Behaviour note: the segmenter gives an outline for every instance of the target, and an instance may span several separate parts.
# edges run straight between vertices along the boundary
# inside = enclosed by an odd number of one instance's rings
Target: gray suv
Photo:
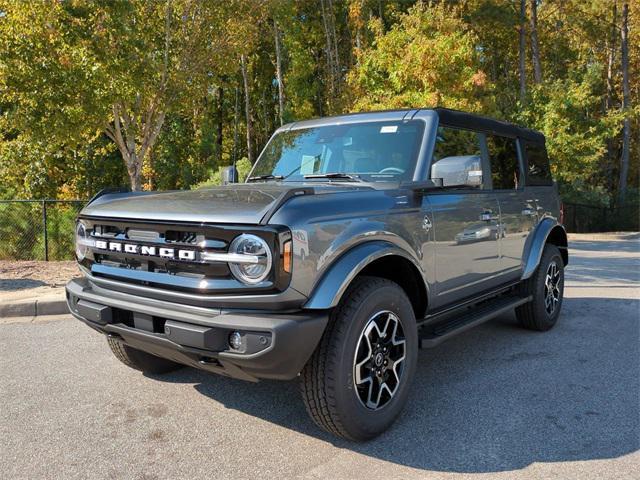
[[[503,122],[447,109],[417,109],[356,114],[291,123],[278,129],[263,150],[245,183],[188,191],[166,192],[101,192],[80,212],[76,232],[76,254],[84,277],[70,282],[66,289],[71,314],[105,336],[112,351],[125,365],[157,375],[185,365],[244,380],[299,378],[302,397],[314,422],[331,433],[353,440],[368,440],[388,428],[404,407],[418,360],[418,349],[430,347],[502,313],[513,311],[523,327],[540,331],[551,329],[558,319],[563,299],[563,270],[568,261],[567,236],[559,220],[559,199],[549,168],[544,137],[540,133]]]

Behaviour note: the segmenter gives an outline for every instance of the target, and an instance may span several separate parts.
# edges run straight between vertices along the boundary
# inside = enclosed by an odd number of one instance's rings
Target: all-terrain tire
[[[531,301],[521,306],[516,308],[516,317],[521,325],[528,329],[539,331],[546,331],[552,328],[557,322],[562,305],[564,284],[564,263],[558,248],[552,244],[546,244],[538,268],[532,276],[522,284],[522,295],[534,297]],[[551,301],[554,305],[553,310],[549,311],[548,304],[544,302],[549,299],[549,275],[553,265],[557,267],[557,276],[552,274],[555,283],[554,290],[558,298]]]
[[[392,281],[375,277],[361,277],[356,279],[347,291],[339,305],[333,310],[325,332],[316,350],[301,373],[300,384],[301,394],[309,414],[316,424],[330,433],[353,441],[363,441],[373,438],[387,429],[401,412],[406,403],[412,378],[417,364],[418,342],[415,315],[411,304],[403,289]],[[397,363],[400,375],[395,374],[395,367],[383,370],[382,379],[386,375],[396,375],[389,379],[389,384],[395,384],[394,393],[388,396],[386,391],[380,396],[375,394],[379,403],[383,399],[387,401],[374,409],[364,404],[362,389],[373,388],[367,384],[356,386],[356,355],[362,352],[361,348],[370,351],[362,342],[366,331],[373,332],[371,328],[374,319],[389,326],[393,322],[401,327],[393,331],[392,337],[385,345],[391,345],[394,337],[401,344],[404,357],[404,365],[400,368],[401,360],[389,358],[389,365]],[[387,335],[385,330],[381,341],[377,344],[365,340],[367,345],[381,349]],[[371,372],[372,382],[376,381],[375,372]],[[371,397],[371,390],[363,395]],[[373,365],[374,356],[368,364]],[[387,320],[380,316],[387,315]]]
[[[114,338],[107,337],[107,341],[110,348],[116,358],[129,367],[146,373],[157,374],[162,374],[170,372],[183,367],[184,365],[153,355],[131,347]]]

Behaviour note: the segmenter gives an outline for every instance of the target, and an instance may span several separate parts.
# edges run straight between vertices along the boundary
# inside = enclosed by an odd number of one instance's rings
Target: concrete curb
[[[69,312],[65,298],[61,299],[31,299],[0,304],[0,318],[11,317],[31,317],[47,315],[58,315],[65,314]]]
[[[568,241],[596,241],[600,240],[607,241],[634,240],[640,239],[640,232],[604,232],[602,233],[568,233]]]

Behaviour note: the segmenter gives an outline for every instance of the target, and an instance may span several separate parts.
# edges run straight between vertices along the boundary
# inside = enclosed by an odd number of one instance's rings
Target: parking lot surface
[[[34,321],[0,321],[0,477],[9,479],[62,478],[166,479],[235,478],[505,478],[637,479],[640,471],[640,256],[638,239],[625,240],[580,240],[572,242],[563,310],[558,326],[548,333],[536,333],[517,328],[512,315],[502,317],[463,334],[433,349],[420,351],[418,370],[407,409],[392,429],[373,441],[361,445],[339,440],[317,429],[306,414],[295,382],[262,382],[255,385],[186,368],[166,376],[146,376],[121,364],[112,356],[103,337],[68,316]]]

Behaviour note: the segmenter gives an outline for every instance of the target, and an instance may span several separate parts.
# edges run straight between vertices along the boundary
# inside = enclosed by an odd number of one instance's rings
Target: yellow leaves
[[[490,90],[486,75],[481,69],[476,48],[476,38],[455,11],[440,3],[435,5],[418,4],[399,17],[397,22],[388,33],[383,32],[380,23],[370,22],[374,38],[372,45],[359,53],[359,63],[349,75],[348,80],[354,94],[354,107],[359,108],[381,108],[445,106],[473,111],[484,110],[486,102],[491,102]]]

